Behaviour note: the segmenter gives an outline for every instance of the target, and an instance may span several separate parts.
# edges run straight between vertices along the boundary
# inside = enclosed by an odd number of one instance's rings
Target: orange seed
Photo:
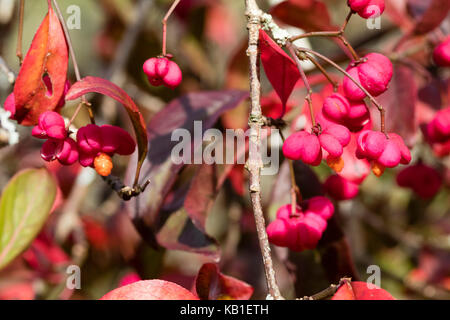
[[[109,155],[102,153],[96,157],[94,161],[94,167],[97,173],[100,175],[105,177],[110,175],[113,167],[112,159]]]

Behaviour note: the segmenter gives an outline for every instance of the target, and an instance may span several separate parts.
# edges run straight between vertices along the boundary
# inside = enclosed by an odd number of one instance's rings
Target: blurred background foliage
[[[81,30],[70,30],[82,76],[92,75],[107,78],[122,87],[136,102],[148,121],[170,101],[184,94],[198,90],[248,89],[244,1],[212,0],[183,0],[168,24],[168,49],[183,71],[183,84],[174,91],[150,86],[142,70],[143,62],[161,52],[161,20],[172,1],[156,0],[143,12],[142,1],[124,0],[58,0],[63,13],[71,4],[81,7]],[[397,186],[395,180],[396,170],[388,170],[382,178],[368,177],[356,199],[335,204],[338,210],[336,222],[345,235],[331,240],[314,251],[292,253],[280,248],[274,248],[278,280],[285,298],[300,297],[318,292],[345,275],[328,264],[341,263],[337,257],[349,249],[356,273],[363,281],[371,275],[366,272],[369,265],[380,265],[382,272],[381,285],[397,298],[448,298],[450,291],[450,221],[449,164],[435,158],[426,146],[415,147],[414,152],[442,172],[446,185],[432,200],[421,200],[410,191]],[[38,239],[27,252],[0,273],[0,297],[54,299],[96,299],[117,286],[124,275],[134,271],[143,279],[157,278],[173,281],[191,290],[196,275],[202,264],[212,261],[209,257],[186,252],[151,248],[139,236],[128,217],[123,204],[91,170],[78,167],[63,168],[56,164],[47,164],[48,169],[58,176],[60,192],[58,204]],[[255,289],[254,299],[265,298],[265,286],[261,259],[247,190],[246,175],[239,173],[229,180],[221,190],[208,217],[206,231],[221,244],[221,271],[251,284]],[[32,138],[28,128],[20,128],[20,144],[0,149],[0,186],[4,186],[14,173],[24,168],[45,166],[39,155],[40,142]],[[388,50],[401,36],[403,31],[384,14],[381,30],[368,30],[363,19],[353,18],[347,30],[348,39],[361,52]],[[18,9],[15,5],[10,17],[6,9],[0,13],[0,55],[14,72],[18,73],[19,67],[15,53],[18,23]],[[269,221],[273,219],[279,206],[289,201],[288,193],[275,195],[274,186],[289,185],[289,178],[268,176],[263,179],[263,199]],[[92,100],[98,123],[118,124],[130,130],[130,124],[122,111],[113,101],[95,96]],[[25,1],[24,50],[28,47],[46,11],[47,1]],[[306,194],[315,185],[319,191],[321,184],[331,172],[323,165],[311,171],[303,166],[298,169],[303,178],[300,184]],[[222,116],[218,129],[246,127],[248,107],[245,103]],[[65,266],[74,262],[81,263],[83,289],[72,291],[64,289]],[[322,39],[313,39],[307,44],[346,66],[347,59],[333,42]],[[340,25],[348,13],[345,0],[326,0],[334,24]],[[299,88],[292,99],[296,104],[287,119],[292,122],[302,112],[304,91]],[[12,89],[3,73],[0,73],[0,101],[4,101]],[[121,159],[114,170],[119,174],[126,170],[128,159]],[[267,9],[281,1],[260,1],[261,7]],[[266,95],[272,90],[263,76],[263,90]],[[75,105],[67,104],[63,114],[71,115]],[[0,5],[6,8],[17,1],[0,0]],[[85,115],[78,118],[76,124],[83,125],[89,119]],[[425,87],[427,82],[419,78],[418,87]],[[448,79],[445,73],[440,79]],[[436,75],[431,66],[429,71]]]

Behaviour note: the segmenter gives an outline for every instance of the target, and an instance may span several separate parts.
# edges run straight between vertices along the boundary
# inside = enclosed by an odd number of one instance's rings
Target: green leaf
[[[25,249],[29,246],[33,239],[37,236],[47,219],[55,200],[57,188],[55,180],[49,172],[45,169],[27,169],[16,174],[10,181],[3,191],[0,203],[0,270],[7,265]]]

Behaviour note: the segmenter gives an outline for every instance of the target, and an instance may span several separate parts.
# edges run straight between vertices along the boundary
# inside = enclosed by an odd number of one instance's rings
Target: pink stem
[[[162,55],[165,56],[166,56],[167,52],[166,48],[167,46],[167,22],[169,18],[180,2],[182,0],[175,0],[174,2],[165,16],[162,21],[163,27],[163,38]]]

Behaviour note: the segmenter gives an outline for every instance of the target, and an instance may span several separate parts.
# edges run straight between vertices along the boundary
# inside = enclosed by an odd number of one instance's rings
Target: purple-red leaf
[[[450,10],[450,1],[446,0],[408,0],[408,9],[410,13],[415,19],[417,21],[414,28],[414,34],[425,34],[433,30],[439,26],[447,16]]]
[[[332,30],[337,28],[332,26],[329,12],[327,7],[323,2],[316,0],[289,0],[280,3],[271,10],[271,14],[276,18],[287,24],[300,28],[307,32],[316,31]]]
[[[207,214],[210,210],[219,189],[222,185],[218,185],[218,179],[216,170],[218,166],[205,164],[200,167],[192,180],[184,202],[184,208],[195,224],[204,230],[206,222]],[[223,183],[223,179],[219,180]]]
[[[198,297],[202,300],[249,300],[255,290],[250,285],[240,280],[229,276],[223,275],[216,264],[209,263],[204,265],[203,265],[198,274],[196,280],[196,290]]]
[[[408,146],[413,146],[416,142],[418,130],[418,124],[416,120],[416,115],[418,91],[417,85],[414,77],[414,73],[408,66],[397,65],[394,70],[394,75],[389,90],[379,97],[379,101],[386,108],[386,127],[389,132],[394,132],[402,136]],[[376,119],[373,123],[378,124],[379,112],[372,109],[372,119]]]
[[[265,31],[260,30],[259,44],[261,53],[261,60],[266,74],[274,89],[282,101],[283,109],[281,116],[283,116],[286,110],[286,105],[295,85],[300,78],[300,74],[296,64],[279,46],[278,44],[269,37]]]
[[[74,100],[89,93],[99,93],[110,97],[121,103],[125,108],[130,118],[134,128],[138,147],[138,162],[135,177],[135,183],[138,180],[141,167],[148,152],[148,141],[145,122],[141,113],[133,101],[124,90],[113,83],[107,80],[95,77],[87,77],[74,84],[66,95],[66,100]]]
[[[68,49],[61,23],[50,5],[48,12],[35,35],[30,48],[24,60],[16,81],[14,89],[15,105],[16,111],[13,117],[21,124],[25,126],[32,126],[37,124],[39,116],[46,111],[52,111],[57,108],[59,102],[63,94],[67,76],[68,62]],[[50,80],[50,84],[46,84],[43,79],[46,75]]]
[[[203,225],[205,210],[191,211],[195,224],[184,209],[184,200],[189,189],[189,184],[170,193],[180,171],[186,163],[175,163],[171,157],[173,148],[180,144],[181,140],[172,141],[172,133],[179,128],[179,133],[183,132],[191,134],[189,139],[193,139],[194,123],[201,124],[201,130],[197,130],[202,138],[205,131],[213,126],[223,113],[236,107],[248,96],[247,92],[234,90],[214,92],[202,92],[192,93],[175,100],[153,117],[148,126],[150,150],[142,169],[146,179],[150,179],[151,184],[143,194],[127,203],[129,214],[140,232],[148,242],[155,244],[155,241],[167,248],[191,251],[211,255],[217,255],[217,243],[205,234]],[[193,152],[199,147],[193,140],[183,141],[188,144],[185,146]],[[133,169],[130,165],[127,177],[129,177]]]

